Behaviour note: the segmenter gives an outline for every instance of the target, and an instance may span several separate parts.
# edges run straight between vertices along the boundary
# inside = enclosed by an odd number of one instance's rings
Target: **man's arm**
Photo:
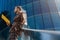
[[[25,20],[22,20],[24,21],[20,24],[24,24],[25,22]]]

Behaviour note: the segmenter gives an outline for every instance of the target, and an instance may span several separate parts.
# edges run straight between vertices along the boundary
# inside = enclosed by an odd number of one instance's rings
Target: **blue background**
[[[60,2],[59,4],[56,0],[0,0],[0,13],[5,10],[8,10],[11,16],[10,20],[11,22],[12,23],[13,23],[13,19],[15,15],[14,12],[15,5],[16,6],[22,6],[23,8],[24,9],[25,9],[27,13],[27,18],[28,16],[27,20],[29,21],[27,21],[30,28],[33,29],[40,29],[41,31],[41,29],[45,30],[49,30],[60,31],[60,17],[59,13],[60,9],[60,4],[59,6]],[[56,37],[56,39],[53,39],[55,38],[55,35],[52,36],[51,34],[41,33],[32,32],[31,36],[32,34],[31,40],[34,39],[39,40],[56,40],[57,38],[57,40],[60,38],[58,37],[59,38]],[[3,37],[5,39],[3,40],[7,40],[7,38],[9,34],[9,27],[4,28],[3,26],[4,30],[3,28],[0,32],[0,39],[2,40]],[[2,27],[2,26],[1,25],[1,27]]]

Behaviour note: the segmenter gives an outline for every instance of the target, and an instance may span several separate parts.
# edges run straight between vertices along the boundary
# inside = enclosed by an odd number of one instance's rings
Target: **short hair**
[[[19,6],[16,7],[20,10],[21,10],[21,7]]]

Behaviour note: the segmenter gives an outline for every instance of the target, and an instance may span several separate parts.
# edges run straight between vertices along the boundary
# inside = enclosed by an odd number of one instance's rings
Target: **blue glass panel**
[[[41,8],[40,1],[36,1],[38,2],[33,3],[34,12],[35,16],[36,14],[40,14],[41,12]]]
[[[42,12],[45,13],[49,12],[48,4],[46,0],[40,0],[41,8]]]
[[[28,17],[28,24],[30,28],[34,29],[35,28],[34,17],[30,17],[29,19]]]
[[[26,5],[26,0],[21,0],[21,5]]]
[[[43,22],[41,14],[39,14],[35,16],[36,25],[36,29],[44,29],[43,24]]]
[[[33,8],[32,4],[28,4],[27,6],[26,4],[27,10],[26,9],[28,17],[31,16],[33,16]]]
[[[51,0],[48,0],[48,4],[51,12],[57,12],[58,11],[56,6],[55,1]]]
[[[54,28],[51,18],[50,14],[51,15],[52,14],[46,13],[44,15],[43,13],[43,18],[45,27],[46,31],[48,28],[48,30],[51,29],[49,30],[54,30]]]
[[[54,24],[55,30],[60,30],[60,16],[59,18],[58,14],[54,14],[56,13],[52,14],[51,13],[52,19]]]

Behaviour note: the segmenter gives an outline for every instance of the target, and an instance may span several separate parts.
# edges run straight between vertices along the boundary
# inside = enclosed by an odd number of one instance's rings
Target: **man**
[[[15,7],[14,11],[16,14],[15,18],[14,18],[14,23],[12,25],[11,29],[10,29],[10,37],[9,37],[9,40],[15,40],[18,39],[19,34],[21,38],[21,40],[28,40],[29,38],[27,36],[25,36],[25,39],[23,39],[23,36],[22,36],[22,28],[23,28],[23,25],[25,28],[26,26],[24,26],[24,25],[27,25],[26,11],[24,11],[21,6],[17,6],[17,7]],[[7,25],[9,25],[8,23]],[[27,38],[26,37],[27,37]],[[28,38],[28,39],[27,39]]]

